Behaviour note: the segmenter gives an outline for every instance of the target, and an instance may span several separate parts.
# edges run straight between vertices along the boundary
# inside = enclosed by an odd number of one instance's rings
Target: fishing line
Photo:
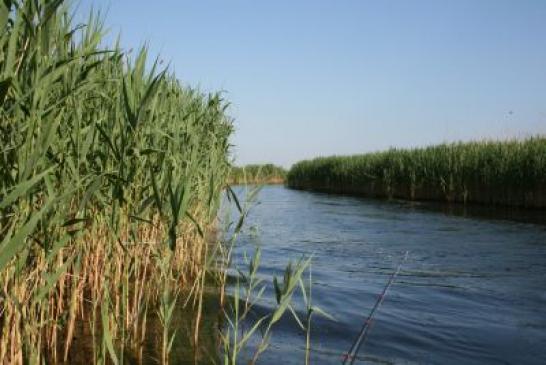
[[[379,296],[375,304],[366,320],[363,325],[360,331],[358,336],[353,343],[348,353],[343,353],[343,360],[342,364],[353,364],[357,356],[359,349],[366,339],[372,324],[374,315],[382,303],[388,290],[394,281],[396,277],[399,273],[402,265],[407,259],[409,251],[406,251],[405,255],[398,266],[396,271],[392,273],[389,279],[382,292]]]

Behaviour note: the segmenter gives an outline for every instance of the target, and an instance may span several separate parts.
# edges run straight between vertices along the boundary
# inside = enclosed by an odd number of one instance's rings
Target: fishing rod
[[[401,261],[397,268],[397,270],[392,273],[389,279],[382,292],[379,296],[375,304],[366,320],[363,325],[360,331],[358,336],[353,343],[348,353],[343,354],[343,365],[348,364],[353,364],[357,356],[359,349],[366,339],[372,324],[373,318],[376,312],[381,305],[385,297],[388,290],[394,281],[396,277],[399,273],[402,265],[407,259],[409,251],[406,251],[404,257]]]

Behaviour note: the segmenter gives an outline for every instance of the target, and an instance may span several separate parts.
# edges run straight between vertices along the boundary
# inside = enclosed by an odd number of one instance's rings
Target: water
[[[281,273],[288,259],[313,254],[313,302],[337,318],[334,322],[315,316],[312,329],[312,364],[336,364],[350,347],[381,291],[407,250],[409,256],[376,316],[372,330],[360,352],[357,364],[546,364],[546,225],[507,220],[503,214],[471,215],[447,214],[436,207],[290,190],[280,186],[265,186],[260,193],[257,205],[252,208],[236,257],[241,263],[242,251],[251,252],[257,243],[262,247],[262,274],[267,281]],[[260,358],[259,364],[303,364],[305,340],[304,334],[295,323],[287,318],[275,329],[271,347]],[[527,213],[526,222],[546,222],[544,212]],[[267,301],[257,308],[258,315],[268,312],[275,303]]]

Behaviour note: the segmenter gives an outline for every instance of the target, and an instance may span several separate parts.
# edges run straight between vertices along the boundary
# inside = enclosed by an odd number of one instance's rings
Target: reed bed
[[[322,157],[296,163],[290,170],[287,176],[287,185],[294,188],[317,190],[328,192],[354,194],[374,197],[445,201],[450,202],[492,204],[538,208],[546,208],[546,137],[538,136],[522,140],[494,141],[485,141],[445,144],[423,148],[407,149],[391,149],[387,151],[360,155]]]
[[[283,184],[286,177],[286,170],[282,167],[271,164],[251,164],[241,167],[233,167],[229,176],[228,181],[231,185],[250,184]]]
[[[195,342],[198,336],[206,273],[216,246],[208,228],[213,224],[230,168],[228,153],[232,124],[225,112],[227,105],[218,94],[206,95],[184,86],[157,60],[148,60],[146,47],[130,54],[123,51],[118,43],[107,48],[103,43],[104,28],[100,16],[91,13],[85,25],[75,24],[68,6],[61,0],[3,0],[0,4],[0,217],[0,364],[30,364],[72,362],[74,336],[82,322],[93,342],[85,363],[125,363],[128,357],[141,361],[148,316],[160,318],[163,332],[157,341],[159,361],[167,364],[175,333],[172,320],[176,303],[186,303],[196,307]]]

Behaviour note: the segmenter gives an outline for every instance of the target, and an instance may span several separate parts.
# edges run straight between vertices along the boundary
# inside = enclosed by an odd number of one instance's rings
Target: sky
[[[492,138],[520,138],[546,132],[546,1],[542,0],[375,0],[309,0],[277,0],[273,1],[239,0],[158,0],[154,1],[126,0],[81,0],[76,11],[76,16],[83,16],[91,6],[104,12],[110,39],[120,34],[124,49],[137,48],[146,42],[151,52],[165,60],[184,83],[205,91],[222,91],[231,104],[228,113],[233,118],[236,131],[232,139],[235,162],[239,164],[272,162],[286,167],[300,160],[319,156],[362,153],[396,147],[414,147],[452,141]]]

